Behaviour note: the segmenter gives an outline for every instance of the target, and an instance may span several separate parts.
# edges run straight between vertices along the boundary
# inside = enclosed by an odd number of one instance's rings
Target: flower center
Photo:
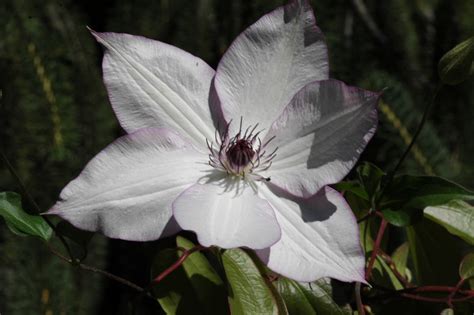
[[[207,140],[207,144],[210,151],[209,158],[209,164],[216,169],[223,171],[230,175],[246,178],[252,175],[253,178],[259,180],[271,180],[258,173],[268,170],[272,163],[272,159],[276,156],[277,147],[269,154],[265,149],[269,143],[273,140],[273,137],[267,140],[263,144],[259,136],[262,130],[256,132],[258,125],[248,127],[243,133],[241,118],[239,130],[235,136],[231,138],[229,136],[229,130],[230,122],[226,127],[225,131],[221,135],[216,129],[215,142],[218,148],[214,148],[213,143]]]
[[[236,143],[229,147],[229,148],[226,152],[227,158],[232,165],[239,167],[243,167],[250,163],[255,154],[255,152],[252,147],[252,145],[249,141],[242,139],[236,141]]]

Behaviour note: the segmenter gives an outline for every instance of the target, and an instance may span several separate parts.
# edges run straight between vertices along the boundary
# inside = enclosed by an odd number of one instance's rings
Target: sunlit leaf
[[[20,195],[12,192],[0,192],[0,216],[2,216],[10,230],[14,233],[23,236],[35,236],[48,241],[51,237],[53,232],[51,228],[41,216],[31,215],[25,212],[22,208]]]
[[[442,310],[440,314],[441,315],[453,315],[455,314],[453,309],[449,308]]]
[[[466,279],[473,278],[474,276],[474,253],[469,253],[469,254],[465,256],[461,262],[459,269],[459,274],[462,279]]]
[[[315,315],[317,314],[308,300],[305,293],[303,288],[295,281],[288,279],[284,278],[280,278],[274,283],[285,302],[287,308],[290,315],[296,314],[307,315]]]
[[[299,285],[303,290],[308,300],[317,314],[324,314],[347,315],[352,314],[352,310],[348,303],[348,298],[345,293],[332,283],[336,281],[324,278],[311,283],[300,283]]]
[[[226,251],[222,256],[222,260],[229,285],[229,296],[231,312],[233,315],[256,314],[279,314],[278,307],[272,292],[263,278],[259,270],[249,255],[240,249],[231,249]]]
[[[409,244],[406,242],[401,245],[393,252],[392,257],[395,267],[399,273],[403,276],[405,276],[407,265],[409,250]]]
[[[443,226],[451,233],[461,238],[472,245],[474,245],[474,207],[465,202],[457,200],[453,200],[447,204],[435,207],[427,207],[424,211],[424,215],[431,220]]]
[[[474,36],[457,45],[445,54],[441,59],[438,65],[439,76],[444,83],[452,85],[459,84],[465,80],[473,73],[472,70],[474,59]]]

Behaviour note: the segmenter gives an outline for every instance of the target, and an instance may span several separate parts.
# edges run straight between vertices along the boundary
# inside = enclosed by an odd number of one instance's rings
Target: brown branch
[[[370,279],[371,275],[375,262],[381,243],[385,231],[388,223],[388,221],[384,219],[382,219],[378,232],[374,246],[372,252],[366,271],[366,280]]]
[[[50,244],[46,243],[48,248],[50,252],[62,260],[73,266],[79,267],[81,269],[100,274],[110,279],[120,283],[129,287],[139,292],[145,292],[145,289],[137,285],[130,281],[98,268],[81,263],[78,261],[74,261],[67,257],[63,255],[51,246]],[[149,297],[154,298],[153,296],[149,295]]]

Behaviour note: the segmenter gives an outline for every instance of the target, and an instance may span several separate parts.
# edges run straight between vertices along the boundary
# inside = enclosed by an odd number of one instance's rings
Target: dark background
[[[101,49],[86,30],[86,24],[95,30],[122,32],[141,35],[173,44],[202,58],[215,68],[220,57],[235,36],[259,17],[283,2],[274,0],[245,1],[241,0],[135,0],[80,1],[64,0],[3,0],[0,4],[0,79],[1,96],[0,111],[0,145],[44,212],[54,203],[62,187],[78,174],[88,160],[122,132],[109,105],[101,77]],[[379,130],[361,159],[370,161],[387,170],[394,166],[419,122],[424,106],[431,96],[437,84],[437,63],[441,56],[456,44],[474,34],[474,0],[316,0],[311,1],[320,27],[326,35],[330,54],[331,76],[358,86],[374,90],[386,89],[380,108]],[[40,241],[15,236],[0,221],[0,314],[104,314],[124,312],[135,295],[129,289],[98,276],[74,269],[49,254]],[[429,121],[403,167],[404,172],[444,176],[474,189],[474,140],[474,79],[457,86],[444,88],[431,113]],[[105,268],[144,286],[148,282],[150,257],[158,246],[170,243],[136,243],[112,240],[96,235],[89,246],[88,263]],[[0,165],[0,191],[20,191],[4,165]],[[140,314],[156,310],[157,304],[149,301],[137,303],[143,307]],[[26,201],[24,208],[34,210]]]

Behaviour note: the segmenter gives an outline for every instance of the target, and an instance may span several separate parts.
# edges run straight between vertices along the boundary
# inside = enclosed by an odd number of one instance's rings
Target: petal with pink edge
[[[293,0],[286,5],[275,10],[261,18],[238,36],[221,59],[216,72],[215,87],[221,102],[224,116],[227,120],[237,122],[243,117],[244,124],[248,126],[259,123],[261,128],[268,128],[290,101],[297,91],[310,82],[317,80],[323,80],[328,78],[328,64],[327,47],[322,33],[316,25],[314,14],[307,0]],[[230,126],[231,133],[235,133],[239,124],[235,123]]]
[[[117,33],[99,33],[91,31],[95,38],[106,48],[103,63],[103,69],[104,81],[108,91],[110,101],[122,127],[129,133],[142,128],[154,128],[163,127],[170,128],[189,138],[201,147],[205,149],[205,138],[211,139],[214,135],[213,115],[217,118],[220,107],[217,103],[213,102],[214,98],[209,97],[213,77],[215,72],[202,60],[176,47],[143,37]]]
[[[263,142],[274,137],[266,150],[271,151],[278,147],[276,154],[271,167],[265,175],[271,177],[271,183],[299,197],[308,197],[313,195],[321,188],[326,185],[335,183],[343,179],[355,164],[367,144],[375,132],[377,124],[377,116],[376,107],[380,94],[348,86],[338,80],[328,80],[311,83],[304,87],[292,100],[272,126]]]
[[[184,190],[195,183],[209,169],[206,156],[198,152],[188,143],[175,133],[165,129],[141,129],[140,131],[121,137],[106,148],[90,161],[80,175],[66,186],[60,194],[60,200],[46,214],[57,214],[79,228],[91,231],[98,231],[109,237],[135,241],[145,241],[154,240],[173,232],[173,226],[177,225],[171,220],[172,214],[171,203]]]
[[[222,248],[247,247],[255,249],[265,248],[280,240],[280,228],[274,214],[272,207],[263,199],[248,185],[244,185],[240,179],[223,178],[218,181],[214,180],[207,183],[194,185],[179,196],[173,204],[174,217],[182,229],[194,231],[197,235],[200,244],[207,246],[215,245]]]
[[[269,248],[257,252],[261,259],[271,270],[289,278],[303,282],[309,282],[325,277],[329,277],[347,282],[365,282],[365,275],[364,271],[365,261],[359,238],[359,231],[355,216],[342,196],[336,191],[326,186],[317,194],[308,199],[296,199],[283,192],[272,192],[268,188],[259,190],[274,208],[282,233],[280,241]]]

